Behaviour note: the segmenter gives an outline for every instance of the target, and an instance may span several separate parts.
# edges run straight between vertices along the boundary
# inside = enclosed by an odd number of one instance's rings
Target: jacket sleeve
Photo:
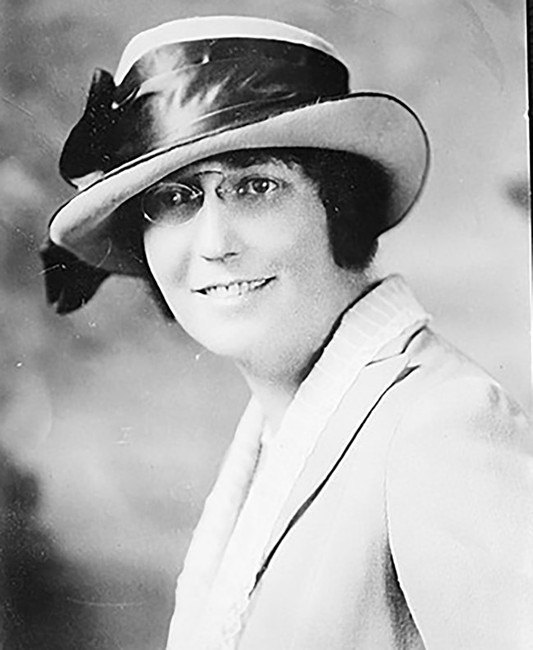
[[[398,579],[415,622],[428,650],[508,650],[533,648],[533,461],[531,428],[525,416],[494,382],[485,377],[470,377],[446,382],[421,397],[402,420],[394,437],[388,458],[386,491],[389,541]]]

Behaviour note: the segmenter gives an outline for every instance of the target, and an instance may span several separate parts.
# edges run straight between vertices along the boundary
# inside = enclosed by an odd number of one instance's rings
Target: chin
[[[237,362],[245,359],[251,356],[253,352],[259,347],[261,338],[257,332],[251,332],[249,327],[220,327],[215,330],[211,329],[208,333],[202,328],[191,328],[184,325],[184,330],[197,342],[210,352],[218,356],[229,358]]]
[[[219,357],[227,359],[238,365],[247,365],[254,360],[256,356],[256,352],[252,346],[243,345],[243,343],[232,340],[216,340],[218,341],[200,342],[200,343],[206,350]]]

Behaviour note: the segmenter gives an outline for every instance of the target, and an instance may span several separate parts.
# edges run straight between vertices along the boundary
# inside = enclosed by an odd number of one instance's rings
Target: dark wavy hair
[[[216,155],[208,159],[236,168],[241,168],[274,160],[281,162],[290,167],[297,165],[317,187],[319,197],[325,207],[330,245],[335,263],[342,268],[362,272],[370,266],[377,251],[379,234],[385,229],[391,194],[390,178],[383,166],[365,157],[347,152],[310,148],[269,148],[265,149],[245,149]],[[113,228],[120,228],[120,235],[116,237],[131,255],[142,261],[146,280],[155,299],[165,315],[173,317],[148,267],[144,250],[143,235],[146,224],[140,211],[140,197],[136,196],[119,208]]]

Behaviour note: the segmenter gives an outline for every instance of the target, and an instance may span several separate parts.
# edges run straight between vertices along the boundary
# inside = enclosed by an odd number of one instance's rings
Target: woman
[[[525,417],[493,380],[428,330],[428,317],[399,276],[377,280],[370,270],[378,236],[405,217],[422,189],[428,165],[428,141],[420,122],[408,107],[389,95],[348,91],[348,72],[331,46],[317,36],[283,24],[258,19],[217,17],[174,21],[139,35],[127,46],[114,77],[101,71],[95,76],[84,115],[69,137],[62,154],[61,171],[81,191],[55,215],[43,253],[49,297],[61,313],[71,311],[89,299],[110,272],[144,276],[165,308],[191,336],[214,352],[234,359],[253,393],[192,541],[179,582],[167,648],[177,648],[370,648],[527,648],[533,643],[532,522],[527,496],[532,486],[531,442]]]

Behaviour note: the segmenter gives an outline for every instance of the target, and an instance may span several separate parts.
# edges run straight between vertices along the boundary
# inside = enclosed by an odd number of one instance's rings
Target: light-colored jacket
[[[356,382],[356,398],[340,407],[351,410],[352,430],[323,437],[293,489],[271,538],[265,569],[253,593],[238,650],[415,650],[506,650],[533,649],[533,441],[526,417],[491,378],[425,328],[394,354],[384,354],[365,367]]]

